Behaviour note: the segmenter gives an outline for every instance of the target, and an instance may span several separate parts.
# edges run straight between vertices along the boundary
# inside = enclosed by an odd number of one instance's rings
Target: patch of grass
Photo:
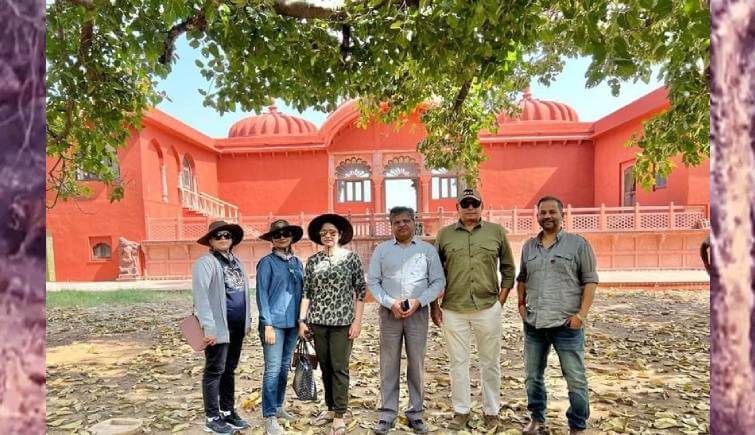
[[[46,306],[51,308],[68,307],[93,307],[103,305],[127,305],[145,303],[164,302],[168,303],[182,301],[191,301],[192,296],[190,290],[168,291],[133,289],[127,290],[103,291],[91,291],[69,290],[50,292],[47,293]]]

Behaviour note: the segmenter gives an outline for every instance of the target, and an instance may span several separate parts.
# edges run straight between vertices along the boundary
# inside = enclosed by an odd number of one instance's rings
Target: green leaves
[[[704,76],[709,53],[708,12],[699,1],[643,0],[563,0],[542,3],[519,0],[510,2],[449,0],[441,2],[420,1],[418,6],[386,1],[348,2],[340,12],[327,19],[287,17],[275,12],[275,0],[188,0],[101,2],[93,12],[60,0],[48,6],[47,20],[48,104],[48,155],[65,162],[49,181],[66,198],[80,192],[73,173],[83,169],[113,186],[118,198],[118,179],[102,161],[116,161],[115,150],[126,142],[129,126],[138,127],[143,112],[161,100],[154,87],[157,79],[171,73],[172,64],[159,62],[171,45],[169,35],[186,32],[191,49],[200,50],[204,59],[194,62],[210,86],[201,92],[205,104],[223,113],[238,108],[257,111],[276,97],[297,108],[334,109],[338,101],[359,96],[364,100],[364,115],[395,123],[425,101],[437,102],[422,114],[429,136],[418,148],[431,166],[457,169],[474,185],[484,155],[477,139],[480,128],[494,128],[494,112],[511,107],[516,94],[534,79],[547,84],[562,68],[564,58],[581,54],[593,57],[584,85],[590,87],[606,81],[617,94],[622,80],[648,80],[652,67],[657,67],[670,90],[672,108],[647,124],[647,131],[637,143],[641,149],[636,169],[666,168],[670,157],[681,153],[684,164],[693,164],[708,155],[708,86]],[[87,36],[85,20],[92,20],[94,32]],[[463,83],[472,83],[463,97],[459,98]],[[379,101],[388,103],[388,111],[380,111]],[[649,173],[636,178],[650,181]]]

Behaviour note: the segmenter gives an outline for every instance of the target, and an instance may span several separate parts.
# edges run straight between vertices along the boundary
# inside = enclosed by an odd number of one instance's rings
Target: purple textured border
[[[40,0],[0,0],[0,116],[0,231],[0,434],[45,434],[45,320],[44,313],[45,291],[44,275],[45,227],[44,199],[45,143],[45,56],[44,2]]]

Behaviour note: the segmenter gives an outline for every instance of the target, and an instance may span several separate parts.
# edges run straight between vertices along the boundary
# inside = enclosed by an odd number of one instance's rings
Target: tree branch
[[[471,79],[467,79],[464,83],[459,90],[454,100],[454,103],[452,109],[452,113],[458,113],[468,95],[472,83]]]
[[[343,24],[342,29],[342,40],[340,48],[341,54],[342,59],[344,63],[347,62],[348,55],[350,50],[351,28],[349,24]]]
[[[189,30],[204,30],[207,24],[204,10],[196,12],[196,14],[173,26],[168,32],[168,34],[164,42],[164,51],[159,58],[159,62],[164,65],[169,64],[173,60],[175,48],[175,42],[178,37]]]

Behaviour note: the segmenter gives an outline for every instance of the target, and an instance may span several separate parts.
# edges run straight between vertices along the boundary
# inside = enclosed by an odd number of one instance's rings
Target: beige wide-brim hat
[[[197,240],[197,243],[207,246],[210,246],[210,240],[211,236],[220,231],[227,230],[232,234],[232,247],[240,243],[243,239],[244,233],[242,228],[239,224],[228,223],[224,221],[215,221],[209,224],[208,232],[204,236]]]

